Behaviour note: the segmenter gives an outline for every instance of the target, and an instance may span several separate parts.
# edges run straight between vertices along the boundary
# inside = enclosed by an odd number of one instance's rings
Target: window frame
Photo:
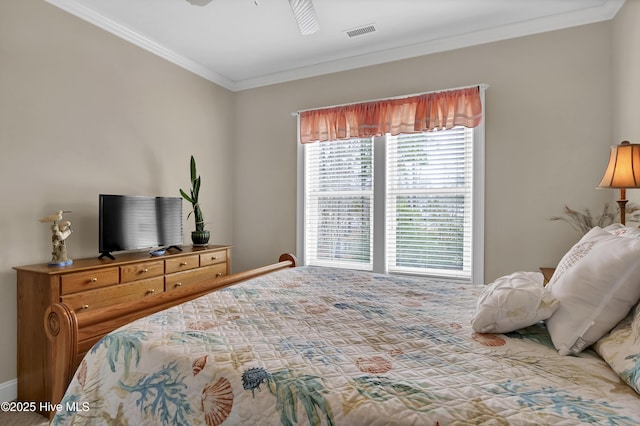
[[[373,138],[356,138],[348,140],[331,142],[326,142],[326,146],[318,145],[314,147],[334,148],[338,149],[321,152],[314,150],[318,157],[303,152],[303,180],[307,177],[304,167],[312,163],[318,166],[322,164],[321,155],[336,156],[336,152],[344,155],[354,155],[356,151],[363,153],[361,146],[367,146],[365,150],[369,153],[370,165],[370,184],[365,188],[349,188],[342,186],[329,192],[325,192],[314,186],[313,181],[308,185],[303,186],[303,206],[306,207],[306,202],[311,201],[319,210],[332,209],[340,205],[340,200],[367,199],[369,208],[367,210],[371,219],[368,226],[363,226],[364,229],[368,228],[369,243],[366,252],[369,258],[367,262],[363,257],[360,261],[347,260],[348,258],[337,257],[333,259],[323,259],[318,256],[321,241],[335,241],[330,238],[325,240],[318,235],[322,232],[317,231],[320,217],[303,217],[305,224],[312,224],[312,229],[306,232],[303,225],[300,229],[304,238],[309,237],[311,241],[309,245],[305,240],[304,250],[309,246],[316,246],[310,250],[314,259],[313,264],[317,266],[339,267],[348,269],[369,270],[373,267],[374,261],[373,256],[374,251],[375,207],[375,147]],[[331,163],[335,171],[344,173],[339,163]],[[322,206],[321,199],[330,200],[327,205]],[[338,144],[350,147],[346,150],[342,149]],[[304,188],[308,186],[309,193],[304,193]],[[340,216],[339,220],[343,220],[345,216]],[[359,147],[352,151],[354,146]],[[307,211],[304,207],[303,214]],[[328,227],[329,231],[334,228]],[[358,236],[357,232],[352,235]]]
[[[404,265],[393,265],[392,258],[387,258],[385,273],[413,275],[433,276],[466,280],[472,274],[473,247],[466,242],[472,243],[473,235],[473,192],[474,175],[470,177],[470,182],[465,179],[463,186],[443,181],[445,175],[450,174],[449,169],[437,175],[434,186],[411,188],[403,187],[398,179],[402,179],[402,173],[396,162],[396,168],[384,170],[386,176],[385,183],[384,200],[380,201],[384,204],[385,235],[386,239],[378,241],[385,249],[387,256],[393,256],[394,250],[402,250],[395,240],[393,229],[399,230],[408,223],[388,223],[389,220],[402,219],[396,215],[397,199],[393,196],[408,197],[418,196],[417,200],[422,201],[435,197],[456,198],[463,195],[465,216],[468,220],[463,218],[461,224],[470,223],[469,228],[464,224],[464,230],[462,261],[463,269],[458,269],[419,267]],[[464,151],[460,154],[463,161],[463,175],[466,175],[468,164],[473,174],[474,129],[457,126],[446,135],[431,135],[431,132],[425,132],[435,145],[423,146],[421,137],[416,144],[414,135],[407,135],[409,147],[429,150],[437,157],[439,141],[446,141],[446,150],[455,149],[456,140],[462,138]],[[381,143],[385,145],[386,159],[385,164],[387,168],[404,151],[400,146],[397,137],[387,135]],[[428,169],[422,169],[420,173],[432,174]],[[403,242],[407,248],[411,245],[406,238]],[[439,252],[432,252],[437,257]],[[437,162],[438,158],[430,157]],[[441,224],[435,221],[433,225]],[[409,161],[416,160],[412,157]],[[437,244],[436,240],[431,242]]]

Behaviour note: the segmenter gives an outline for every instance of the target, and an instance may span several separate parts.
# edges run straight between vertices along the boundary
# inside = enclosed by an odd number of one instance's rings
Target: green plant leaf
[[[199,175],[195,180],[193,184],[193,189],[192,194],[193,192],[193,198],[194,202],[198,202],[201,179]]]
[[[190,167],[191,181],[193,182],[196,178],[197,173],[196,170],[196,165],[195,160],[193,154],[191,157],[190,163]]]
[[[192,212],[194,214],[196,229],[196,231],[204,231],[204,220],[198,201],[201,182],[201,177],[197,175],[196,165],[194,156],[192,154],[190,161],[190,167],[191,183],[190,196],[184,190],[180,189],[180,193],[184,199],[191,203],[193,210],[187,217],[188,220]]]
[[[180,189],[180,193],[184,199],[188,201],[189,203],[193,203],[193,202],[190,196],[185,193],[182,189]]]

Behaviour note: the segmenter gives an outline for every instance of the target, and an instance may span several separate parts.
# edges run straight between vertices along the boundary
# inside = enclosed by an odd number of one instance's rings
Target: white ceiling
[[[287,0],[256,0],[227,0],[212,0],[207,6],[195,6],[184,0],[45,0],[50,3],[119,36],[226,88],[235,91],[443,51],[526,35],[612,19],[625,0],[313,0],[320,24],[320,31],[306,37],[300,34]],[[373,23],[377,31],[350,38],[345,31]]]

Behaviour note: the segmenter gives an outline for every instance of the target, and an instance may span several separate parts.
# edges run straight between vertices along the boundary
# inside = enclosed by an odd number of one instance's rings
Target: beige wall
[[[572,207],[598,209],[611,198],[611,191],[595,189],[605,168],[611,137],[611,61],[611,21],[479,46],[245,91],[237,95],[237,115],[245,118],[237,128],[235,224],[236,266],[242,269],[269,262],[280,252],[295,249],[296,159],[296,121],[289,113],[298,110],[481,83],[490,84],[486,94],[486,164],[485,277],[487,281],[517,270],[534,271],[540,266],[554,266],[563,254],[579,237],[567,224],[548,221],[549,217],[559,214],[566,203]]]
[[[624,6],[618,13],[614,21],[613,30],[612,50],[614,59],[613,64],[613,91],[614,95],[612,124],[613,128],[612,136],[610,140],[611,145],[617,144],[624,140],[628,140],[632,143],[640,143],[640,24],[640,0],[627,0]],[[627,198],[635,203],[640,203],[640,189],[627,190]],[[615,191],[614,199],[618,199],[619,192]]]
[[[203,210],[215,240],[225,243],[232,242],[231,155],[234,125],[234,97],[232,93],[39,0],[1,0],[0,5],[0,173],[3,183],[1,187],[0,232],[3,244],[0,250],[0,337],[0,384],[16,377],[16,275],[11,266],[50,261],[51,248],[49,225],[39,223],[38,219],[59,209],[73,210],[68,216],[75,232],[66,241],[71,258],[96,256],[98,247],[98,193],[179,196],[178,188],[189,186],[189,156],[193,153],[197,158],[203,181]],[[185,239],[188,243],[194,220],[185,221],[190,207],[184,202]]]

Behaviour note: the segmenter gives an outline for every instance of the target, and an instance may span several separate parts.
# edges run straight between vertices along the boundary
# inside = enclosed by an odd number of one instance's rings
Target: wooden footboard
[[[208,293],[230,286],[239,282],[285,268],[297,266],[297,259],[291,254],[282,254],[278,263],[227,276],[213,281],[177,289],[148,298],[95,310],[78,315],[68,306],[63,303],[57,303],[50,306],[45,313],[44,324],[47,337],[51,341],[53,358],[52,397],[51,404],[56,405],[61,401],[65,391],[85,353],[106,334],[132,321],[196,298]]]

